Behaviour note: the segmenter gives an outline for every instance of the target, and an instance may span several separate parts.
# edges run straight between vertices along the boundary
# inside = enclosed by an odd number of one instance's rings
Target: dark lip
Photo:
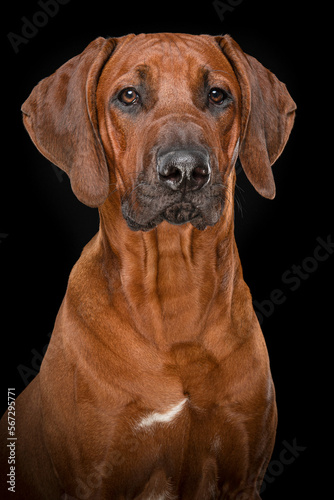
[[[198,208],[194,207],[191,203],[185,202],[181,203],[175,203],[170,206],[151,220],[143,224],[135,220],[128,214],[123,214],[129,228],[134,231],[148,231],[156,227],[164,220],[173,225],[182,225],[190,222],[195,227],[201,230],[205,229],[208,225]]]
[[[219,195],[214,192],[201,197],[195,196],[191,199],[181,193],[174,193],[173,199],[166,199],[166,192],[152,194],[152,188],[150,185],[150,191],[141,193],[142,197],[140,201],[142,208],[137,214],[132,208],[127,197],[122,202],[122,214],[129,228],[134,231],[149,231],[156,228],[163,220],[173,225],[182,225],[190,222],[194,227],[200,230],[204,230],[208,226],[212,226],[216,224],[222,212],[224,204],[221,199],[220,192]]]
[[[155,228],[163,219],[162,217],[153,219],[153,220],[145,224],[142,224],[134,220],[130,217],[130,216],[126,215],[124,217],[126,221],[129,228],[134,231],[148,231]]]
[[[200,216],[199,209],[195,207],[192,203],[186,202],[181,202],[179,203],[175,203],[170,206],[164,211],[163,216],[164,220],[172,224],[177,225],[181,225],[191,221]]]

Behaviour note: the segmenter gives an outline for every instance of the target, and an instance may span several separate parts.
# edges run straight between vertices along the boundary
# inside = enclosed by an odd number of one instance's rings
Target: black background
[[[313,3],[307,7],[300,2],[290,3],[244,0],[231,2],[233,10],[226,12],[222,21],[211,1],[114,2],[70,0],[25,43],[20,44],[16,54],[7,37],[8,32],[22,35],[23,15],[31,21],[41,8],[36,0],[3,4],[2,71],[2,158],[0,170],[0,268],[1,312],[0,316],[2,365],[0,404],[1,414],[6,408],[8,387],[15,387],[17,396],[25,387],[24,370],[27,381],[38,368],[66,288],[68,276],[83,247],[98,230],[98,211],[84,206],[72,194],[68,179],[42,156],[33,145],[22,125],[20,107],[38,81],[51,73],[71,57],[82,51],[89,42],[98,36],[119,36],[130,33],[167,31],[232,35],[246,52],[254,56],[284,82],[298,107],[295,125],[285,151],[274,166],[277,194],[273,201],[260,198],[242,172],[238,173],[237,194],[241,210],[236,205],[236,236],[246,280],[257,303],[268,300],[273,290],[278,289],[285,298],[284,303],[268,306],[262,326],[268,347],[277,394],[279,424],[276,445],[263,499],[293,499],[306,497],[320,498],[331,482],[330,475],[324,473],[328,440],[331,433],[326,417],[331,404],[326,390],[325,356],[331,349],[333,296],[329,287],[329,276],[333,269],[334,255],[318,262],[314,257],[319,237],[326,241],[330,234],[334,238],[330,164],[324,153],[330,149],[330,138],[326,136],[325,113],[327,91],[319,48],[322,44],[317,31],[320,16],[332,15]],[[290,464],[281,463],[286,442],[304,447]],[[281,280],[285,272],[291,278],[293,265],[304,266],[303,276],[294,285]]]

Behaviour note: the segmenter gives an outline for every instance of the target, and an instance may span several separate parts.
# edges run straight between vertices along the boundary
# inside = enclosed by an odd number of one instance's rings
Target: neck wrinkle
[[[103,249],[104,266],[109,280],[111,290],[121,290],[128,309],[128,317],[135,329],[162,349],[167,349],[172,343],[195,341],[200,341],[208,327],[208,323],[218,321],[212,311],[225,316],[226,320],[230,320],[235,270],[235,248],[233,229],[233,211],[230,207],[215,226],[209,227],[204,231],[197,230],[189,223],[177,227],[162,221],[157,228],[147,232],[134,232],[129,229],[121,213],[115,214],[116,204],[108,201],[100,210],[100,232]],[[219,308],[212,306],[219,300]]]

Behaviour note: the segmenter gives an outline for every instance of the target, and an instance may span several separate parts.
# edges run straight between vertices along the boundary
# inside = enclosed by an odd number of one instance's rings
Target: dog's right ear
[[[99,206],[107,199],[109,192],[109,172],[98,128],[95,94],[99,78],[104,66],[110,57],[116,45],[116,39],[107,39],[100,37],[90,43],[82,53],[68,61],[49,77],[42,80],[33,90],[22,106],[24,124],[31,138],[36,146],[43,155],[69,175],[73,191],[79,200],[88,206],[95,207]]]
[[[285,85],[277,79],[275,75],[268,70],[253,57],[245,54],[239,46],[229,35],[215,37],[222,51],[229,61],[235,73],[239,83],[242,95],[241,138],[239,153],[239,159],[248,178],[257,191],[266,198],[273,199],[275,195],[275,183],[271,167],[283,150],[290,134],[294,121],[296,105],[287,90]]]

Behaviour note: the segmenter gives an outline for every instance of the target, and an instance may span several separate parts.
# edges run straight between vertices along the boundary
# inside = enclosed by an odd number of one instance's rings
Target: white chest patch
[[[165,412],[153,412],[142,418],[136,426],[138,428],[146,428],[151,426],[157,423],[169,423],[173,421],[182,410],[188,398],[186,398],[175,405],[171,407]]]

